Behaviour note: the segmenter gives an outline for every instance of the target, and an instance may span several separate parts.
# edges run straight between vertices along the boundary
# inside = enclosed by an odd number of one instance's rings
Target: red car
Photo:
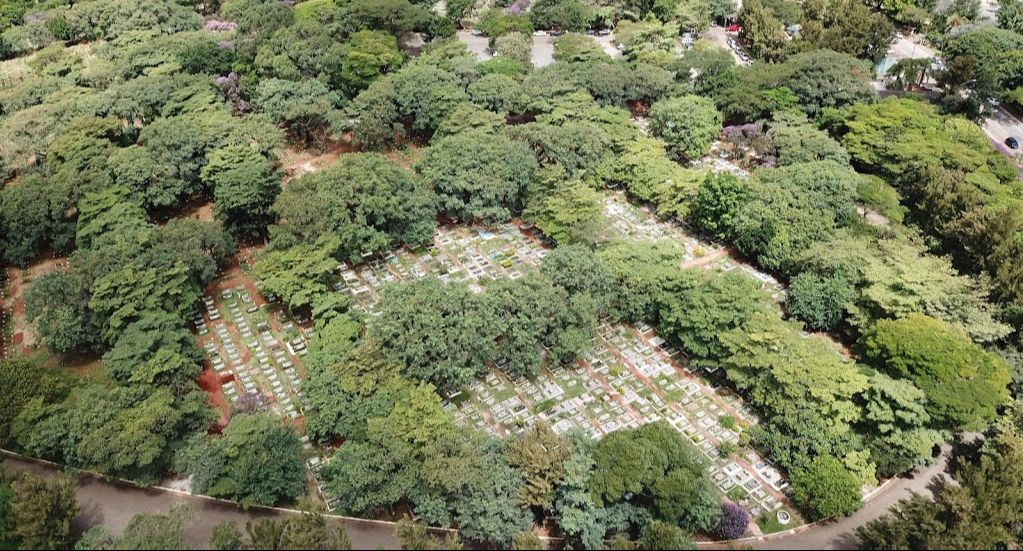
[[[733,24],[726,27],[726,31],[729,32],[739,32],[743,29],[740,25],[736,24]]]

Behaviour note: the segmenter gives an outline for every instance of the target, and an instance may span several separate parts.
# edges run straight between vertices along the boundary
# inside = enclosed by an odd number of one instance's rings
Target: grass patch
[[[514,387],[510,387],[512,388],[507,388],[494,394],[494,396],[497,402],[502,402],[510,398],[517,396],[517,393]]]
[[[557,400],[553,399],[548,399],[537,403],[534,407],[534,412],[539,413],[544,412],[558,404]]]
[[[737,503],[748,497],[748,492],[740,485],[736,485],[729,489],[726,494],[729,499],[734,502]]]
[[[764,514],[759,518],[757,520],[757,525],[765,535],[784,531],[792,528],[790,520],[790,525],[781,524],[777,519],[777,511],[784,511],[789,512],[785,509],[778,509],[780,510]]]
[[[576,383],[578,384],[566,388],[563,386],[565,389],[567,399],[572,399],[580,396],[585,393],[585,389],[582,384]]]

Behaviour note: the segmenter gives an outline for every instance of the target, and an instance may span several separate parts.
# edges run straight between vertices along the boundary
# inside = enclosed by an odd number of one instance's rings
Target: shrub
[[[714,526],[711,530],[711,534],[718,539],[727,540],[736,539],[742,537],[746,532],[748,528],[750,517],[748,513],[735,503],[727,502],[721,504],[721,513]]]

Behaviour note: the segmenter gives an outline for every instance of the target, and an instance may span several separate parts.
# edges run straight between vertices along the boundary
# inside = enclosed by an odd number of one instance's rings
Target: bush
[[[719,417],[719,422],[724,429],[733,430],[736,425],[736,421],[735,421],[734,417],[727,415],[723,415]]]
[[[721,514],[718,518],[714,526],[711,530],[711,534],[715,537],[722,540],[730,540],[742,537],[747,531],[750,519],[749,514],[743,509],[735,503],[726,502],[721,504]]]
[[[727,457],[731,456],[738,451],[738,446],[734,443],[725,441],[727,442],[721,442],[718,447],[718,450],[722,456]]]

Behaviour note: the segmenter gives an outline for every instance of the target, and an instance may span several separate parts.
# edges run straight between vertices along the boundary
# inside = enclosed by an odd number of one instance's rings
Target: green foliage
[[[187,506],[183,505],[174,506],[167,514],[158,514],[144,513],[133,516],[126,526],[117,544],[117,549],[132,550],[165,549],[191,549],[186,541],[185,532],[186,526],[195,520],[196,512]]]
[[[572,32],[554,38],[553,47],[553,56],[556,61],[563,62],[577,62],[606,61],[610,59],[600,46],[587,36]]]
[[[696,272],[692,277],[691,282],[670,298],[660,310],[660,325],[662,332],[682,345],[693,362],[698,365],[715,365],[728,355],[721,342],[722,335],[741,326],[757,311],[762,309],[763,299],[752,279],[743,275],[729,273],[719,276]]]
[[[395,101],[401,116],[415,133],[430,136],[458,104],[468,101],[463,85],[454,74],[437,67],[421,62],[406,67],[397,73],[393,82],[395,93]]]
[[[581,179],[568,179],[560,165],[542,168],[528,191],[524,217],[535,222],[545,235],[560,244],[566,245],[576,243],[594,245],[607,241],[609,233],[607,219],[604,213],[604,196]]]
[[[553,284],[562,287],[571,295],[586,293],[595,301],[599,311],[606,311],[614,301],[616,293],[614,276],[608,267],[594,251],[581,245],[558,246],[545,257],[540,267],[540,272],[551,280]]]
[[[692,541],[686,533],[676,526],[658,521],[653,521],[643,529],[639,542],[639,549],[658,550],[664,549],[681,550],[691,550],[696,548]]]
[[[473,103],[496,113],[508,113],[518,100],[520,85],[510,76],[498,73],[484,75],[468,87],[468,92]]]
[[[1023,500],[1020,466],[1021,445],[1017,434],[1007,434],[988,442],[983,453],[974,459],[961,461],[961,467],[951,477],[958,483],[944,485],[937,493],[935,500],[915,494],[909,499],[902,500],[886,515],[856,529],[861,548],[925,549],[975,547],[982,548],[994,548],[1016,539],[1013,512]]]
[[[288,184],[272,209],[283,221],[274,228],[274,242],[310,244],[330,236],[337,236],[341,245],[333,254],[350,261],[359,261],[365,255],[387,251],[400,242],[415,246],[432,238],[435,216],[434,197],[430,190],[394,161],[375,153],[356,153],[342,156],[337,164],[315,173],[305,175]]]
[[[483,136],[476,132],[465,132],[436,141],[416,167],[423,183],[437,193],[441,211],[454,219],[467,221],[479,218],[486,220],[503,220],[520,210],[525,189],[537,168],[536,160],[525,145],[501,136]]]
[[[868,427],[867,434],[871,435],[869,445],[872,460],[877,464],[878,473],[883,476],[892,476],[909,470],[915,467],[932,463],[932,449],[943,440],[941,432],[927,428],[932,417],[926,411],[927,398],[925,393],[907,380],[893,379],[878,373],[871,378],[870,385],[863,395],[866,402],[863,421]]]
[[[66,476],[50,479],[22,472],[10,485],[14,493],[10,511],[13,524],[11,535],[18,539],[22,549],[61,549],[68,548],[73,540],[71,529],[71,523],[79,513],[80,507],[75,497],[76,491],[73,481]]]
[[[524,482],[519,491],[519,500],[529,506],[549,510],[553,504],[555,496],[555,489],[561,482],[565,475],[564,462],[570,458],[574,451],[568,440],[552,431],[548,424],[541,422],[529,428],[521,438],[509,443],[507,450],[508,464],[521,470]]]
[[[254,92],[252,104],[257,111],[264,113],[275,123],[285,126],[292,137],[306,144],[316,144],[321,142],[325,136],[336,132],[341,126],[342,117],[341,112],[337,107],[340,103],[340,98],[323,84],[314,80],[291,81],[278,79],[265,79],[260,81]]]
[[[716,138],[721,129],[722,117],[709,99],[688,95],[659,102],[652,106],[650,112],[650,129],[653,135],[665,140],[669,144],[671,155],[692,160],[697,159],[708,152],[711,144]]]
[[[537,29],[549,29],[556,28],[567,31],[580,32],[586,29],[593,17],[593,8],[581,0],[539,0],[531,6],[529,16],[533,27]]]
[[[192,490],[197,493],[230,499],[247,508],[255,505],[270,506],[282,499],[294,499],[304,494],[305,474],[302,445],[292,428],[283,424],[279,418],[266,414],[243,414],[234,416],[221,437],[198,437],[177,455],[178,470],[193,475]]]
[[[627,494],[632,494],[637,504],[650,506],[658,518],[694,531],[708,528],[718,511],[717,493],[707,475],[700,455],[681,435],[666,423],[656,422],[634,429],[624,429],[608,434],[598,442],[593,452],[593,459],[596,469],[589,482],[589,489],[595,496],[610,504],[625,499]]]
[[[961,332],[936,319],[920,314],[911,314],[903,319],[878,321],[863,337],[860,343],[866,360],[892,375],[912,380],[927,396],[929,415],[950,426],[975,427],[994,418],[997,409],[1008,401],[1007,385],[1010,381],[1008,367],[1003,359],[973,343]]]
[[[442,540],[429,535],[425,526],[419,522],[414,522],[408,517],[402,517],[395,525],[395,537],[399,542],[400,548],[404,550],[422,550],[426,551],[444,549],[462,549],[462,544],[452,535]]]
[[[862,507],[860,478],[850,471],[838,460],[831,457],[822,456],[817,458],[804,470],[797,470],[790,473],[793,487],[793,500],[807,512],[810,519],[815,521],[838,516],[847,516]]]
[[[529,36],[533,34],[533,26],[529,18],[527,17],[504,13],[499,9],[491,9],[480,17],[475,27],[482,31],[490,40],[492,45],[495,40],[499,37],[509,33],[516,32]]]
[[[262,280],[261,293],[283,297],[290,308],[295,309],[311,306],[317,298],[329,291],[328,285],[333,284],[337,262],[334,257],[341,245],[340,241],[336,236],[328,235],[317,240],[312,244],[300,244],[285,250],[273,250],[266,253],[257,260],[253,268],[254,273]]]
[[[8,185],[0,192],[0,252],[7,263],[25,266],[48,246],[57,251],[68,250],[74,227],[65,217],[70,204],[52,180],[31,175],[16,184]]]
[[[273,220],[270,207],[280,192],[280,175],[269,160],[251,147],[239,146],[230,146],[210,153],[208,164],[202,169],[202,178],[205,185],[214,192],[215,214],[233,234],[248,236],[260,235]]]
[[[841,274],[823,277],[811,272],[797,274],[792,280],[785,301],[787,310],[811,329],[827,331],[836,329],[844,318],[845,307],[853,291],[851,283]]]
[[[193,334],[182,326],[181,319],[168,313],[157,311],[145,311],[139,319],[128,326],[117,338],[113,346],[103,357],[107,373],[110,378],[121,382],[131,380],[146,384],[146,379],[162,372],[158,379],[176,388],[186,388],[198,375],[201,370],[202,353],[195,343]],[[160,366],[170,370],[164,372]]]
[[[530,63],[533,40],[531,36],[517,32],[511,32],[502,35],[494,39],[494,46],[495,54],[503,57],[507,57],[524,64]]]

